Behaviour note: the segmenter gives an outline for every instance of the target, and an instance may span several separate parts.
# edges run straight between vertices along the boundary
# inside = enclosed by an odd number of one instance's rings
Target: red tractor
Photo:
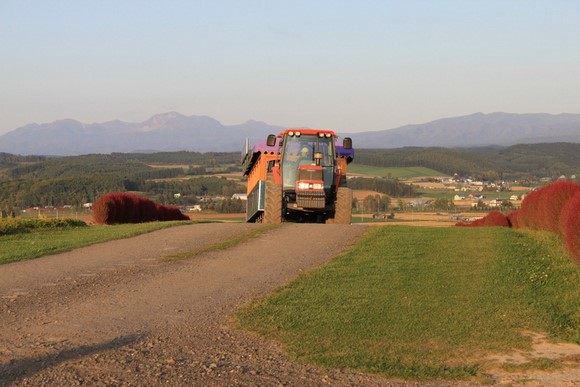
[[[269,135],[266,141],[258,142],[250,152],[247,140],[242,160],[244,175],[248,177],[246,222],[279,223],[283,221],[350,224],[352,211],[352,191],[346,187],[347,164],[353,160],[354,152],[351,139],[347,137],[343,139],[342,144],[337,143],[338,136],[331,130],[305,129],[287,129],[277,135]]]

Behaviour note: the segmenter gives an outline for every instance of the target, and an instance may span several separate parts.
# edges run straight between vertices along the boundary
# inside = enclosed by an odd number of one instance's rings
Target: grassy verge
[[[155,222],[136,224],[126,224],[106,226],[76,227],[57,228],[51,227],[27,229],[23,232],[0,236],[0,264],[40,257],[45,255],[58,253],[93,244],[111,240],[131,237],[169,227],[199,222],[188,222]]]
[[[223,250],[230,248],[238,244],[254,238],[267,232],[282,226],[284,224],[280,223],[281,224],[267,224],[255,229],[252,229],[242,234],[231,239],[213,244],[166,257],[164,259],[168,261],[174,261],[192,258],[196,256],[207,252]]]
[[[240,311],[238,318],[242,326],[283,343],[291,355],[299,359],[331,367],[356,369],[392,377],[419,380],[450,379],[468,379],[480,374],[485,353],[509,351],[514,348],[529,349],[532,339],[521,334],[524,329],[548,332],[555,338],[578,342],[580,301],[579,270],[563,252],[556,238],[547,235],[539,242],[535,236],[500,228],[482,228],[472,229],[393,226],[370,229],[364,239],[353,248],[327,265],[278,290],[272,296],[257,301]]]

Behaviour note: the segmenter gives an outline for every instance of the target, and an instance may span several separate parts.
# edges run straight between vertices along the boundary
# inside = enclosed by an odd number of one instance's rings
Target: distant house
[[[245,200],[243,201],[247,200],[247,194],[245,193],[235,193],[232,195],[232,199],[236,199]]]

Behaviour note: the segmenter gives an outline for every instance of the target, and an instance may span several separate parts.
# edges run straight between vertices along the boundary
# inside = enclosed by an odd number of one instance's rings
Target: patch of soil
[[[491,363],[490,369],[486,374],[502,384],[511,384],[535,386],[575,386],[580,385],[580,345],[572,343],[556,343],[549,341],[546,334],[537,332],[526,331],[521,334],[532,338],[532,346],[531,350],[527,351],[518,350],[508,354],[491,354],[485,360]],[[502,365],[513,365],[517,371],[519,365],[523,370],[525,364],[539,360],[558,361],[564,365],[563,369],[559,369],[552,371],[545,371],[534,369],[509,372],[499,367]]]

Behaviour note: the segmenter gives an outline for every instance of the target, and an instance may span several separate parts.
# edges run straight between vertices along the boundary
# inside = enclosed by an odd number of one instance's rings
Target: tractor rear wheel
[[[352,189],[344,187],[339,187],[337,193],[337,199],[335,205],[334,224],[351,224],[352,212]]]
[[[266,186],[265,207],[263,217],[263,223],[269,224],[282,223],[282,188],[281,184],[276,184],[271,176],[266,180]]]

